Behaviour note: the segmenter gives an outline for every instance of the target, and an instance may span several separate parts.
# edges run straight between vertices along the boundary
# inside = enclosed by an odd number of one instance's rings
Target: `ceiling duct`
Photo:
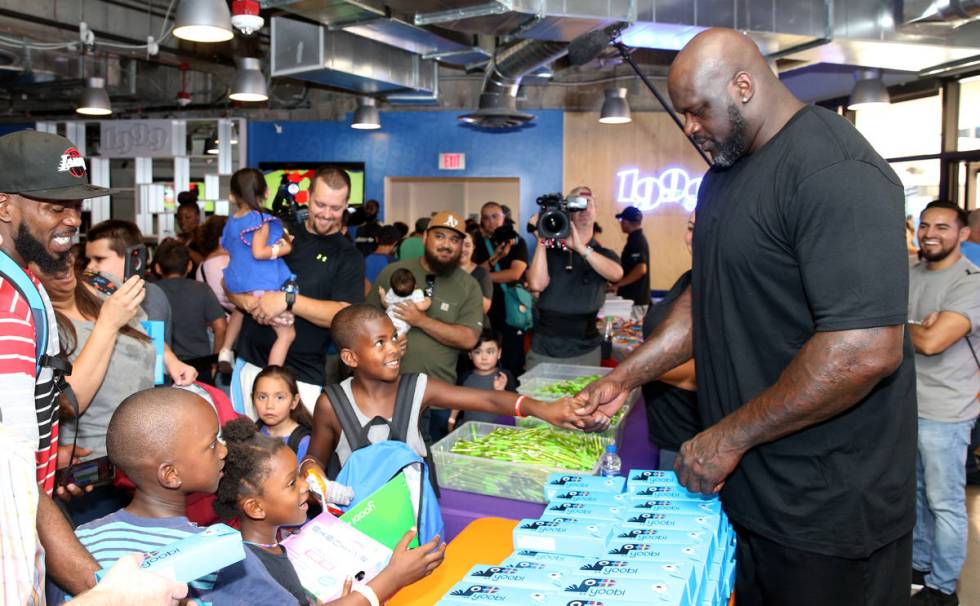
[[[508,46],[498,49],[487,68],[477,112],[459,117],[464,122],[485,128],[510,128],[520,126],[532,120],[534,116],[516,109],[517,92],[523,76],[567,54],[568,45],[563,42],[532,40],[520,40]]]
[[[900,22],[911,24],[926,23],[935,23],[958,24],[980,17],[980,0],[904,0],[900,6]]]
[[[343,31],[330,31],[322,25],[280,17],[273,17],[271,23],[271,76],[276,77],[286,76],[369,95],[408,91],[431,93],[436,87],[434,61],[423,59],[420,55],[406,51]]]

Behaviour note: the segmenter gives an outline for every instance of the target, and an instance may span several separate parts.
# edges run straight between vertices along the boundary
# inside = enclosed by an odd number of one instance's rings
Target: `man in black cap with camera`
[[[595,239],[596,201],[589,187],[575,187],[567,198],[580,197],[587,201],[585,208],[569,213],[569,237],[559,242],[541,240],[535,251],[528,274],[528,290],[540,293],[537,302],[537,318],[530,352],[527,357],[527,370],[543,362],[577,365],[599,366],[601,361],[601,337],[596,326],[597,313],[603,304],[608,283],[618,281],[624,275],[616,253],[603,247]]]
[[[59,366],[57,358],[60,348],[53,308],[42,286],[26,268],[32,262],[44,272],[57,273],[68,266],[70,249],[80,224],[80,200],[112,194],[112,190],[88,184],[85,160],[70,141],[57,135],[27,130],[0,137],[0,309],[0,422],[10,433],[34,447],[39,493],[36,516],[37,534],[46,555],[30,562],[10,563],[11,568],[32,571],[35,578],[10,580],[4,572],[4,581],[38,589],[37,580],[46,573],[71,594],[77,594],[94,585],[98,565],[77,540],[70,525],[51,499],[58,458],[58,403],[61,392],[59,378],[71,370]],[[4,542],[32,538],[16,536],[16,529],[4,528]],[[25,553],[28,559],[36,554]]]
[[[622,231],[627,235],[627,241],[620,256],[624,274],[622,278],[613,285],[617,290],[617,294],[625,299],[631,299],[634,305],[632,315],[634,320],[642,320],[650,303],[650,292],[649,269],[650,264],[648,243],[642,231],[642,213],[637,207],[629,206],[614,217],[619,220]]]

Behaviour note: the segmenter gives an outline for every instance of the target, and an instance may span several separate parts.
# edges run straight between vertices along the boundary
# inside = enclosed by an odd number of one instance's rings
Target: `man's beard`
[[[724,141],[719,142],[716,150],[712,155],[713,164],[722,168],[728,168],[744,155],[747,148],[746,137],[746,123],[743,115],[735,104],[729,104],[728,113],[731,130],[730,136]]]
[[[430,251],[426,249],[424,255],[426,262],[435,274],[439,276],[446,276],[452,273],[459,265],[462,251],[460,249],[455,256],[445,263],[434,256]]]
[[[933,263],[942,261],[948,257],[953,252],[954,248],[951,248],[946,249],[944,248],[935,253],[929,254],[924,248],[920,249],[923,258],[928,262]]]
[[[70,250],[53,257],[40,241],[35,238],[27,229],[25,224],[21,222],[14,240],[15,250],[19,254],[26,264],[35,263],[43,274],[55,275],[64,271],[68,266]]]

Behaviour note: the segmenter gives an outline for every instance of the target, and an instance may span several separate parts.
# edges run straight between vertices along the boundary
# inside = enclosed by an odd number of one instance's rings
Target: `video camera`
[[[514,226],[513,220],[506,220],[503,224],[494,230],[490,237],[491,242],[495,248],[496,247],[508,241],[515,241],[519,236]]]
[[[295,222],[297,223],[305,221],[309,212],[308,207],[297,203],[294,198],[299,191],[299,185],[289,180],[288,172],[284,172],[272,204],[272,213],[279,217],[285,226]]]
[[[541,209],[536,227],[540,238],[547,240],[561,240],[567,238],[570,234],[571,213],[587,209],[587,198],[579,195],[570,196],[566,199],[559,192],[538,197],[537,202]]]

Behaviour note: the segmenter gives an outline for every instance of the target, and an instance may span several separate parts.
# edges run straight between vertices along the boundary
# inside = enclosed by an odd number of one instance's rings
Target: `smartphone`
[[[72,483],[81,488],[88,486],[100,486],[112,484],[115,474],[115,468],[107,455],[57,470],[56,477],[56,485],[61,486]]]
[[[123,282],[124,282],[134,275],[144,278],[146,269],[147,259],[147,247],[143,244],[138,244],[126,248]]]

